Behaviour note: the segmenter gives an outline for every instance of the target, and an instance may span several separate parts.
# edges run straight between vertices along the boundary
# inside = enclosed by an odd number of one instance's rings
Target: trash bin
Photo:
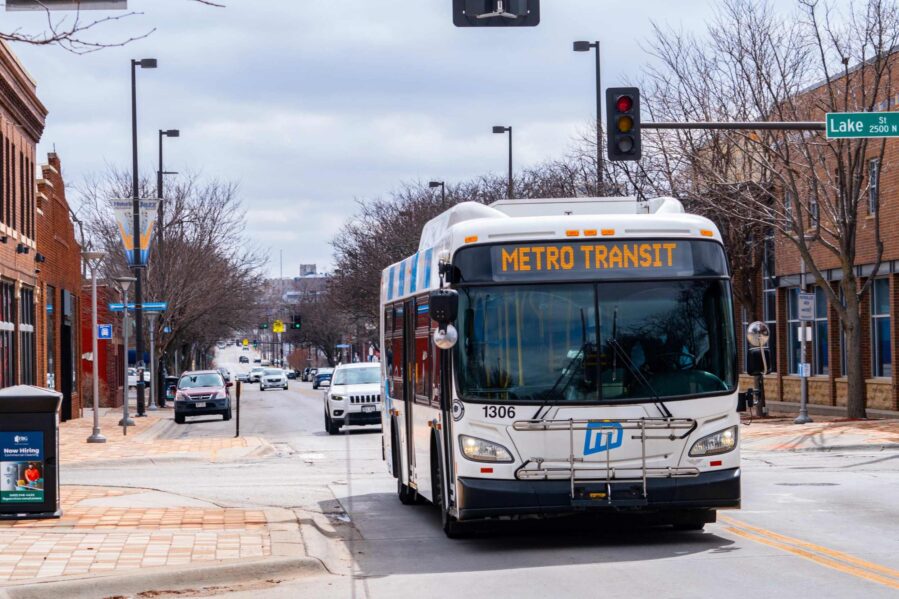
[[[59,423],[62,394],[51,390],[25,385],[21,385],[0,390],[0,519],[23,519],[58,518],[63,514],[60,507],[58,465],[59,439]]]
[[[164,378],[165,400],[168,401],[174,402],[175,398],[177,384],[180,378],[169,376]],[[166,405],[163,403],[163,407]]]

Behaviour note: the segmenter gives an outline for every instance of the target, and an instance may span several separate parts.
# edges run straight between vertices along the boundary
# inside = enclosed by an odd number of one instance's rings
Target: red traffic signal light
[[[607,156],[610,161],[640,160],[642,153],[640,122],[640,97],[638,88],[608,88],[606,92],[606,118]]]

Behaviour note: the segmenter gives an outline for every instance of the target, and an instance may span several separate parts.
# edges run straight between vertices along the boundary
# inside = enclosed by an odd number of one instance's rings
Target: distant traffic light
[[[300,315],[294,315],[292,320],[291,327],[289,327],[293,330],[300,330],[302,327],[302,320]]]
[[[265,330],[269,328],[269,324],[267,323],[261,323],[258,328],[262,330]]]
[[[453,21],[456,27],[525,27],[538,25],[540,21],[540,0],[453,0]]]
[[[640,99],[639,88],[628,87],[626,88],[608,88],[606,92],[606,106],[607,156],[610,161],[640,160],[642,153],[640,114]]]

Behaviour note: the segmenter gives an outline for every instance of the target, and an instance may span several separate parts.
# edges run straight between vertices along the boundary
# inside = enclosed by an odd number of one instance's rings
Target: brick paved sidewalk
[[[64,517],[56,520],[0,522],[0,584],[64,576],[103,574],[113,571],[160,566],[204,565],[222,560],[240,560],[272,556],[270,519],[265,511],[215,507],[191,500],[192,505],[184,505],[185,499],[175,496],[161,497],[159,492],[140,489],[62,486],[62,498]],[[151,495],[152,502],[160,507],[141,508],[120,507],[133,499],[139,505],[142,495]],[[131,496],[128,501],[122,501],[122,496]]]
[[[122,415],[115,413],[110,413],[100,417],[101,429],[108,442],[101,444],[88,444],[86,440],[92,432],[93,421],[91,417],[76,419],[60,424],[60,460],[62,464],[80,463],[133,458],[175,457],[181,455],[190,455],[214,461],[228,455],[238,457],[266,447],[268,443],[257,437],[201,437],[189,439],[161,439],[156,436],[167,420],[151,412],[146,418],[134,418],[135,426],[129,427],[127,436],[122,434],[122,428],[117,425]]]
[[[745,449],[769,451],[777,451],[828,450],[855,447],[876,447],[899,448],[899,419],[854,421],[815,417],[816,422],[803,425],[797,425],[793,423],[794,416],[752,421],[749,425],[744,424],[741,428],[742,444]]]

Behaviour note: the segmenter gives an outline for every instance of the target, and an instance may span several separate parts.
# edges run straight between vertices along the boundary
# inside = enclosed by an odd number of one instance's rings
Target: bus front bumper
[[[642,488],[629,484],[612,484],[612,501],[605,499],[581,501],[572,498],[570,480],[539,481],[499,480],[459,477],[456,488],[459,520],[468,520],[501,516],[571,513],[582,510],[655,512],[731,508],[740,508],[740,468],[703,472],[696,477],[684,478],[648,478],[647,483],[647,496],[643,502],[634,500],[642,497]],[[595,497],[606,491],[605,483],[575,484],[577,491]]]

